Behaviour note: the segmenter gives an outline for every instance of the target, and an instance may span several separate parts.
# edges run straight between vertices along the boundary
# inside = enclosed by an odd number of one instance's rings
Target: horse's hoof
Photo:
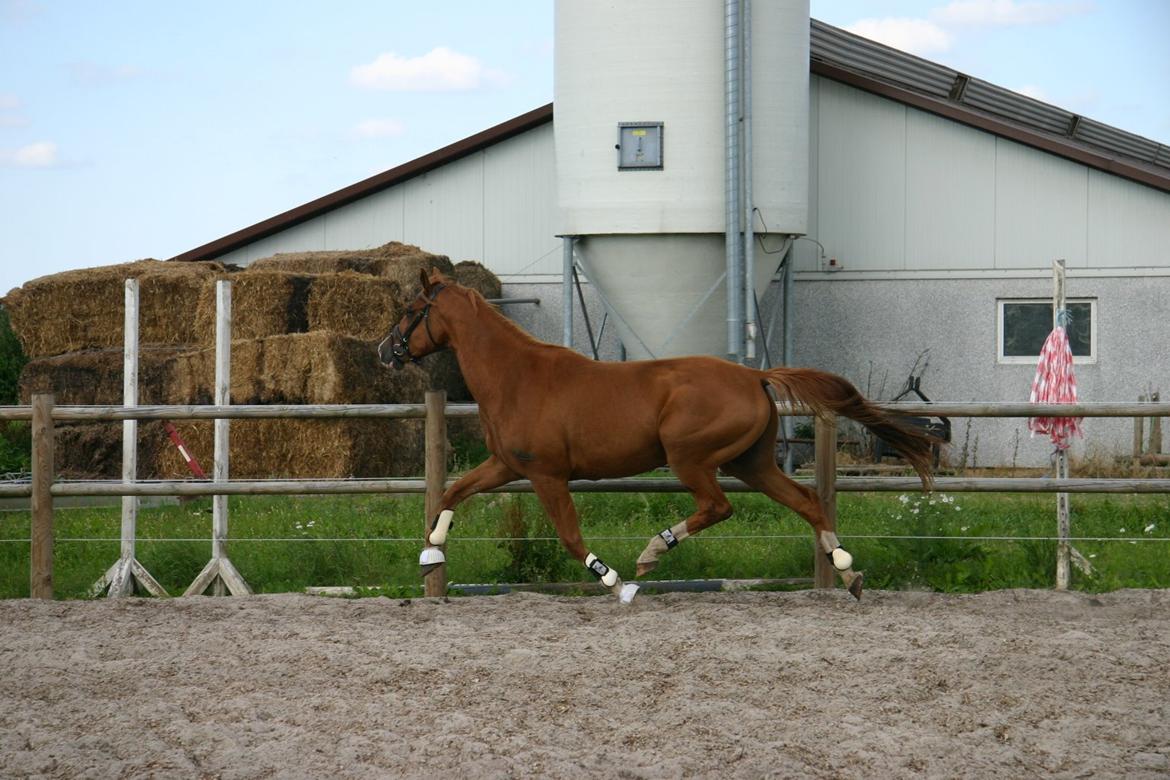
[[[640,587],[637,583],[626,583],[621,586],[618,594],[621,605],[627,605],[631,603],[636,595]]]
[[[438,568],[442,564],[434,564],[420,565],[420,577],[425,578],[432,572]]]
[[[859,601],[861,600],[864,576],[862,572],[857,572],[848,587],[849,592]]]
[[[655,561],[638,561],[636,564],[636,577],[640,577],[648,573],[656,568],[659,562]]]

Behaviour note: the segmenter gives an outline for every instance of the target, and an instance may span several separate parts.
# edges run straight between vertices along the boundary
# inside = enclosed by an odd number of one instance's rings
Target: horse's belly
[[[611,430],[601,437],[579,437],[577,441],[569,441],[569,452],[573,478],[588,479],[612,478],[636,475],[666,464],[666,453],[656,435],[649,436],[637,431]]]

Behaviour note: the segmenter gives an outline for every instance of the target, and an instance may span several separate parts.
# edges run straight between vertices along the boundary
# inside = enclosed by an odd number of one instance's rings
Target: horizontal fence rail
[[[425,494],[426,482],[420,479],[264,480],[235,480],[223,482],[180,480],[124,482],[116,481],[60,481],[53,484],[50,490],[52,497],[262,495]],[[1170,493],[1170,479],[1076,479],[1060,480],[1052,478],[943,478],[934,479],[934,489],[939,492],[1020,493]],[[687,492],[682,483],[672,478],[626,478],[570,481],[569,488],[574,493],[674,493]],[[904,493],[921,491],[922,485],[918,477],[837,477],[835,483],[837,492],[893,492]],[[30,482],[0,485],[0,498],[30,497],[32,490]],[[533,485],[525,479],[483,492],[498,493],[534,493]],[[726,493],[757,492],[734,478],[721,478],[717,481]],[[795,478],[795,482],[814,488],[817,480],[811,478]],[[454,485],[454,480],[447,480],[446,486]]]
[[[32,480],[0,483],[0,497],[31,497],[33,501],[33,561],[30,573],[33,596],[51,597],[52,499],[60,497],[87,496],[206,496],[340,494],[394,494],[427,496],[429,507],[454,480],[447,479],[445,460],[445,419],[478,416],[475,404],[448,404],[428,394],[428,404],[234,405],[99,406],[53,405],[50,396],[36,396],[32,406],[0,406],[0,420],[33,420],[34,455]],[[53,423],[90,421],[272,419],[278,418],[325,419],[367,418],[427,420],[427,476],[421,478],[351,479],[173,480],[72,481],[56,480],[51,447]],[[890,403],[877,406],[898,415],[941,417],[1170,417],[1170,403],[1139,402],[1135,403],[1083,403],[1063,405],[1020,403]],[[934,490],[949,492],[1090,493],[1170,493],[1170,479],[994,478],[939,477],[934,480]],[[918,492],[923,487],[918,477],[837,477],[835,467],[836,421],[821,419],[817,426],[818,475],[825,485],[810,477],[795,480],[816,489],[824,507],[834,518],[837,492]],[[572,481],[569,489],[579,493],[633,492],[638,493],[687,492],[676,478],[634,478]],[[488,492],[500,493],[532,493],[532,484],[522,479]],[[745,484],[732,478],[719,478],[723,490],[730,493],[755,492]],[[811,410],[782,403],[776,406],[781,415],[812,416]],[[818,584],[826,583],[823,556],[816,556]]]
[[[66,422],[137,420],[181,420],[315,418],[324,419],[357,418],[417,419],[426,417],[425,404],[332,404],[328,405],[237,405],[227,406],[205,405],[145,405],[136,407],[64,405],[53,407],[52,420]],[[879,408],[901,415],[955,417],[1170,417],[1170,403],[1163,402],[1048,404],[1016,403],[903,403],[876,404]],[[0,410],[0,420],[28,420],[32,418],[31,406],[2,406]],[[446,407],[447,417],[477,417],[479,408],[474,404],[451,404]],[[785,416],[812,416],[811,410],[777,403],[778,413]]]

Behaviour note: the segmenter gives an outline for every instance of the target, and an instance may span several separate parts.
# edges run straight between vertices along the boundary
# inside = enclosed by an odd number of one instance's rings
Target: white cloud
[[[959,26],[982,27],[998,27],[1039,25],[1056,23],[1066,18],[1088,12],[1094,7],[1090,2],[1044,2],[1033,0],[1018,2],[1014,0],[954,0],[947,5],[931,12],[932,18],[943,24]]]
[[[875,18],[873,19],[862,19],[846,27],[848,31],[910,53],[922,55],[949,50],[953,40],[951,34],[930,20],[915,18]]]
[[[405,58],[391,52],[380,54],[373,62],[353,67],[350,74],[350,82],[363,88],[397,91],[451,91],[475,89],[485,84],[498,82],[503,75],[485,68],[477,58],[457,52],[445,47],[438,47],[419,57]]]
[[[405,124],[400,120],[389,118],[376,118],[362,121],[355,126],[354,133],[358,138],[374,139],[396,137],[403,135],[406,130]]]
[[[41,141],[11,150],[0,150],[0,165],[25,168],[43,168],[52,167],[58,164],[57,149],[56,143],[49,141]]]
[[[0,111],[6,111],[19,109],[21,106],[21,102],[16,95],[5,93],[0,93]]]

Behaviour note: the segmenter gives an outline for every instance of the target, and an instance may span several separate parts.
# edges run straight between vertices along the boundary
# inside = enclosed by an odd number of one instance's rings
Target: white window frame
[[[998,298],[997,303],[997,360],[999,364],[1019,365],[1023,364],[1035,366],[1039,356],[1004,356],[1004,312],[1005,304],[1052,304],[1052,298]],[[1066,302],[1081,304],[1088,303],[1090,307],[1090,354],[1086,356],[1074,355],[1073,362],[1078,365],[1095,364],[1098,359],[1098,333],[1097,298],[1068,298]]]

